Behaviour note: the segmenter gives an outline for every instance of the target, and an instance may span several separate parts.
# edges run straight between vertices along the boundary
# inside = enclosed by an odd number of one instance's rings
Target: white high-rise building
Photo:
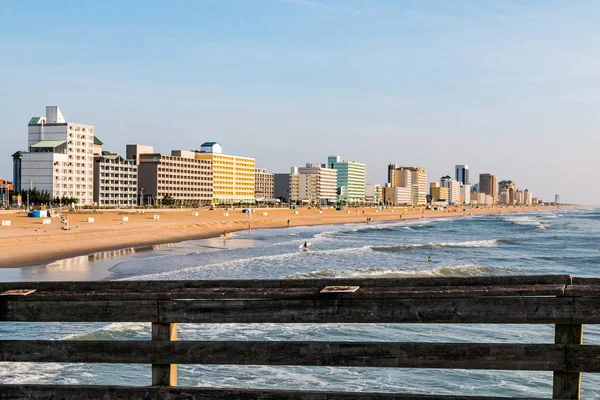
[[[298,168],[299,179],[298,180],[298,196],[301,201],[317,204],[325,204],[337,201],[337,169],[327,168],[327,164],[315,164],[307,163],[305,167]]]
[[[460,182],[453,179],[449,176],[443,176],[440,181],[440,186],[444,188],[449,188],[448,200],[449,204],[460,204]]]
[[[45,116],[31,118],[28,125],[28,151],[19,152],[21,156],[19,162],[21,189],[35,188],[40,191],[48,191],[52,199],[63,197],[75,197],[80,205],[93,205],[94,173],[94,126],[78,124],[67,122],[57,106],[47,106]]]
[[[464,204],[470,204],[471,202],[471,198],[470,194],[471,190],[471,185],[467,184],[461,184],[460,187],[460,191],[461,203]]]
[[[470,180],[469,167],[468,165],[455,165],[455,180],[463,184],[470,184]]]

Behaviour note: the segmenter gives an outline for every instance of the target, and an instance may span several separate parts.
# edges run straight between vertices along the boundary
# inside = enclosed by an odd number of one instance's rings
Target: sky
[[[152,144],[158,152],[168,153],[172,149],[198,149],[203,141],[219,141],[225,153],[254,157],[258,167],[274,172],[288,172],[290,167],[325,161],[328,155],[340,155],[343,159],[366,163],[369,183],[385,183],[388,163],[424,167],[431,182],[454,172],[454,164],[469,164],[474,183],[480,173],[493,173],[550,202],[558,192],[562,202],[600,205],[600,1],[517,1],[285,0],[190,0],[123,2],[0,0],[0,177],[12,179],[12,153],[27,147],[27,123],[32,116],[44,116],[46,105],[58,105],[69,122],[93,125],[106,150],[125,154],[126,143]]]

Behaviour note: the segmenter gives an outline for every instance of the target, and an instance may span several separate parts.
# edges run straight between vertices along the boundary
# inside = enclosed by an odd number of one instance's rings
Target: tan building
[[[365,202],[368,204],[373,204],[377,205],[384,202],[383,189],[382,185],[376,184],[365,184]]]
[[[209,161],[211,166],[213,182],[213,203],[218,204],[255,203],[255,160],[252,158],[222,154],[222,149],[219,143],[215,142],[206,142],[202,144],[200,151],[196,152],[195,156],[197,160],[202,160]]]
[[[394,206],[401,205],[412,205],[413,189],[410,187],[392,187],[388,183],[383,189],[385,204]]]
[[[492,197],[497,198],[498,194],[497,176],[489,173],[484,173],[479,175],[479,192],[484,194],[494,196]]]
[[[255,200],[269,200],[274,198],[274,174],[269,173],[267,169],[260,169],[258,167],[255,171]]]
[[[417,167],[400,167],[395,164],[388,164],[388,183],[393,187],[406,187],[411,189],[412,197],[412,204],[417,205],[426,204],[427,200],[427,175],[424,169]],[[410,179],[408,177],[410,173]]]
[[[432,182],[431,184],[430,182],[430,189],[431,201],[434,202],[448,202],[449,198],[449,188],[443,187],[439,187],[441,186],[437,183]]]
[[[177,204],[192,206],[212,204],[213,194],[213,183],[211,165],[210,160],[198,160],[194,151],[173,150],[170,156],[157,153],[149,153],[139,154],[138,177],[138,187],[143,198],[155,201],[160,204],[166,197],[173,200]]]
[[[512,181],[507,180],[499,182],[498,186],[499,194],[503,189],[507,189],[508,196],[505,196],[504,202],[502,196],[499,196],[499,202],[506,204],[516,204],[516,190],[517,192],[516,184]]]
[[[328,168],[326,164],[315,164],[307,163],[305,167],[298,168],[298,196],[301,201],[314,204],[325,204],[337,201],[337,170]]]

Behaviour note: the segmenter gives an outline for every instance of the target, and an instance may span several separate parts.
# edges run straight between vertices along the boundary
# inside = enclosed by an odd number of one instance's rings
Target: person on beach
[[[287,227],[291,226],[290,225],[290,221],[288,218],[287,223]]]

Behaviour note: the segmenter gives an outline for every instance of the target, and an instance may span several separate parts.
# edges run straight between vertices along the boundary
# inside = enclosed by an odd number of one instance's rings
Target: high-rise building
[[[195,157],[199,160],[206,160],[210,161],[213,180],[213,200],[215,204],[255,203],[255,160],[252,158],[222,154],[222,150],[221,145],[217,142],[206,142],[201,145],[201,149],[197,151]]]
[[[101,155],[95,156],[94,163],[94,188],[93,197],[94,203],[99,206],[112,207],[131,207],[137,204],[137,166],[134,160],[125,159],[119,155],[104,151]]]
[[[471,185],[467,184],[460,184],[460,199],[461,204],[470,204],[471,200],[470,194],[471,192]]]
[[[497,199],[498,193],[497,178],[495,175],[488,173],[484,173],[479,175],[479,192],[488,195],[492,196]]]
[[[337,189],[339,193],[338,199],[349,203],[365,201],[366,169],[365,163],[363,164],[351,161],[342,161],[340,156],[329,156],[327,162],[328,169],[329,168],[337,170]]]
[[[147,153],[139,154],[138,177],[138,187],[142,198],[160,202],[168,198],[180,205],[196,206],[211,204],[213,197],[213,181],[211,164],[210,160],[198,160],[194,151],[173,150],[170,155],[155,153]]]
[[[530,193],[528,189],[525,189],[524,194],[524,204],[527,205],[532,205],[533,203],[533,197],[531,191]]]
[[[274,174],[269,173],[267,169],[263,169],[257,168],[255,171],[255,198],[258,200],[270,200],[274,198]]]
[[[417,205],[426,204],[427,200],[427,175],[424,169],[417,167],[399,167],[393,163],[388,166],[388,183],[393,187],[411,187],[412,199],[412,204]],[[410,179],[408,179],[407,170],[410,174]]]
[[[455,165],[455,180],[463,184],[470,184],[469,167],[468,165]]]
[[[326,204],[336,202],[337,198],[337,170],[329,168],[326,164],[315,164],[307,163],[305,167],[298,168],[299,179],[298,180],[298,196],[301,201],[314,204]]]
[[[393,187],[388,183],[383,189],[385,204],[394,206],[401,205],[412,205],[413,187]]]
[[[274,173],[274,197],[283,199],[284,202],[293,203],[299,200],[299,176],[297,167],[291,167],[291,173]]]
[[[377,205],[383,202],[383,190],[381,185],[377,184],[365,184],[365,202],[369,204],[373,204]]]
[[[560,203],[560,198],[559,194],[555,194],[555,203],[558,204]]]
[[[499,202],[507,204],[515,204],[516,200],[516,189],[517,191],[516,185],[517,184],[512,181],[508,180],[504,180],[498,183],[498,191],[501,192],[503,188],[508,190],[508,197],[505,202],[501,201],[499,201]]]
[[[13,166],[17,190],[35,188],[41,191],[46,191],[50,193],[51,198],[71,197],[77,199],[80,205],[93,205],[93,181],[94,147],[95,138],[93,126],[66,122],[58,106],[46,106],[46,116],[32,117],[28,124],[28,151],[19,151],[13,154]]]
[[[521,205],[525,203],[525,201],[524,192],[521,190],[516,190],[515,195],[515,203]]]
[[[449,176],[445,176],[440,179],[440,186],[444,188],[448,188],[449,191],[448,196],[448,202],[451,204],[459,204],[461,199],[460,183]]]

